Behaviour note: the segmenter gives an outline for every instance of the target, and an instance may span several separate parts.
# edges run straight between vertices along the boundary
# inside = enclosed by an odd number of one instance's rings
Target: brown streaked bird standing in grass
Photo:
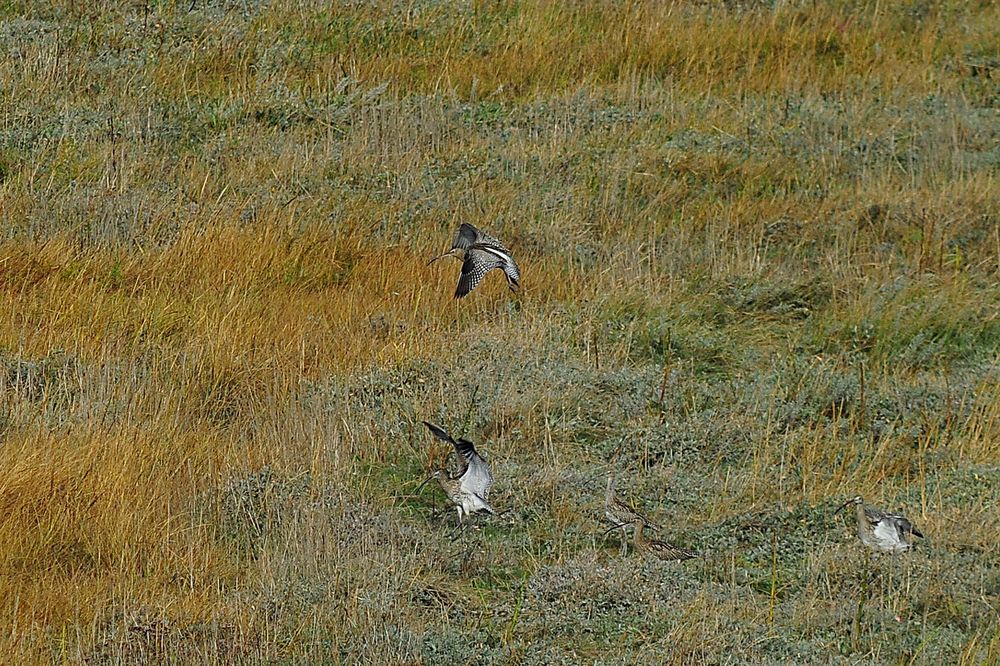
[[[862,496],[857,496],[847,501],[836,510],[838,512],[853,504],[856,508],[857,532],[859,538],[865,546],[878,551],[890,553],[901,553],[909,550],[914,547],[907,539],[908,534],[923,538],[923,534],[913,526],[909,520],[902,516],[883,512],[877,509],[865,505]]]
[[[605,517],[614,525],[605,532],[605,534],[617,529],[622,529],[621,541],[622,556],[627,552],[627,543],[624,531],[627,527],[634,524],[638,521],[642,521],[654,530],[659,529],[646,516],[622,501],[614,491],[614,474],[609,474],[607,481],[607,487],[605,501]]]
[[[508,249],[496,238],[481,231],[471,224],[462,223],[449,251],[431,260],[428,265],[444,257],[452,256],[462,260],[462,272],[455,293],[454,298],[462,298],[478,286],[487,274],[494,269],[502,269],[507,279],[508,285],[513,292],[520,288],[520,272]]]
[[[696,553],[667,543],[660,540],[646,538],[644,530],[647,525],[642,519],[634,521],[635,528],[634,539],[636,550],[648,556],[652,556],[664,561],[682,561],[698,557]]]
[[[472,442],[461,438],[457,440],[453,438],[443,429],[425,420],[424,423],[435,437],[452,444],[462,467],[455,474],[449,474],[445,469],[437,469],[417,488],[418,492],[430,479],[436,479],[451,501],[456,505],[460,525],[465,517],[479,511],[486,511],[492,515],[497,515],[488,502],[489,493],[493,483],[493,476],[490,468],[483,457],[477,452]]]

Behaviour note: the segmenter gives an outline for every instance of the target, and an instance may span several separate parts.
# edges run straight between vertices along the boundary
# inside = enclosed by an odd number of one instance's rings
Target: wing
[[[866,517],[870,523],[870,524],[874,529],[886,516],[886,514],[872,507],[865,506],[864,510]]]
[[[894,514],[887,514],[887,518],[891,519],[895,524],[899,532],[901,537],[906,534],[912,534],[915,536],[923,538],[923,534],[916,529],[909,520],[902,516]]]
[[[875,523],[873,532],[877,540],[893,547],[897,544],[905,544],[906,543],[900,530],[896,522],[890,518]]]
[[[477,495],[488,500],[490,488],[493,484],[493,476],[489,466],[476,450],[472,442],[460,438],[456,443],[456,451],[465,458],[468,464],[466,471],[461,477],[461,486],[463,490]]]
[[[488,272],[505,264],[501,258],[486,251],[477,249],[470,249],[466,253],[459,282],[455,294],[455,298],[463,297],[473,290],[483,279]]]
[[[659,529],[646,515],[623,502],[620,498],[614,497],[610,503],[606,503],[606,511],[609,515],[613,515],[624,524],[633,523],[641,519],[646,525],[652,529]]]
[[[520,286],[520,282],[521,276],[519,268],[511,256],[508,262],[501,266],[504,272],[507,276],[513,288]]]
[[[472,225],[467,223],[462,223],[456,235],[452,245],[452,249],[461,249],[466,250],[481,239],[482,234],[477,228]]]
[[[509,254],[509,251],[503,243],[498,238],[480,231],[479,232],[478,244],[484,246],[494,248],[502,251]]]
[[[677,561],[681,561],[697,557],[697,553],[657,540],[649,543],[650,550],[656,554],[660,559]]]
[[[476,493],[472,493],[475,498],[482,504],[482,509],[485,510],[492,515],[496,515],[496,512],[484,497]]]
[[[458,443],[452,438],[448,432],[436,425],[426,421],[423,422],[435,437],[451,444],[455,447],[456,451],[448,456],[446,467],[449,478],[454,479],[461,477],[468,470],[468,462],[466,457],[458,449]]]
[[[465,473],[468,468],[468,464],[465,458],[453,451],[446,456],[445,468],[449,479],[458,479]]]
[[[426,425],[434,436],[442,440],[457,446],[455,440],[442,428],[436,425],[426,421],[422,421]]]

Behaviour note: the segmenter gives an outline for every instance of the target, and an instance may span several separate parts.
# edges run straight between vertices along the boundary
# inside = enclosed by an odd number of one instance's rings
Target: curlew
[[[456,505],[460,525],[465,517],[480,511],[486,511],[493,515],[497,514],[488,502],[490,489],[493,483],[493,476],[490,468],[485,460],[476,450],[472,442],[461,438],[457,439],[452,438],[447,431],[431,423],[423,421],[434,436],[453,445],[456,456],[460,464],[459,469],[452,473],[442,469],[437,469],[417,488],[418,492],[430,479],[436,479],[449,498]]]
[[[913,526],[909,520],[902,516],[883,512],[877,509],[865,505],[862,496],[856,496],[846,502],[836,510],[839,512],[852,504],[856,506],[857,534],[864,545],[874,550],[890,553],[902,553],[914,547],[906,538],[910,535],[923,538],[923,534]]]
[[[643,522],[653,529],[659,529],[647,517],[622,501],[614,491],[614,474],[609,474],[607,481],[607,487],[605,499],[605,517],[614,525],[604,533],[618,529],[622,529],[622,556],[627,550],[627,544],[624,529],[633,524],[638,520]]]
[[[449,251],[431,260],[429,264],[444,257],[452,256],[462,260],[462,272],[455,293],[454,298],[462,298],[478,286],[487,274],[494,269],[501,269],[504,273],[511,290],[516,291],[520,286],[520,271],[509,251],[498,239],[485,233],[468,223],[462,223]]]
[[[634,521],[635,529],[634,538],[636,550],[648,556],[652,556],[664,561],[682,561],[698,557],[696,553],[670,544],[660,540],[650,539],[645,536],[644,530],[647,525],[641,518]]]

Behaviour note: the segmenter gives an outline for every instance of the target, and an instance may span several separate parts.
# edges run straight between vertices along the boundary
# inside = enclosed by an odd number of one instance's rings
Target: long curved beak
[[[415,493],[419,493],[419,492],[428,482],[434,478],[433,476],[429,476],[416,488]]]
[[[436,261],[445,257],[452,256],[454,256],[452,251],[450,251],[443,254],[437,256],[432,259],[428,262],[428,266],[432,264]]]
[[[855,499],[851,499],[846,502],[837,508],[833,513],[835,515],[838,513],[842,511],[849,506],[855,503]]]

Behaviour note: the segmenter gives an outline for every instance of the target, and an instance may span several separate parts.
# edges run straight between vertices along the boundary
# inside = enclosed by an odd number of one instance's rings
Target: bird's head
[[[843,510],[849,506],[861,504],[863,500],[862,496],[858,495],[848,500],[837,509],[834,513],[837,513]]]
[[[418,492],[429,482],[436,479],[440,479],[444,473],[444,470],[440,469],[434,469],[430,474],[417,488],[416,491]]]

